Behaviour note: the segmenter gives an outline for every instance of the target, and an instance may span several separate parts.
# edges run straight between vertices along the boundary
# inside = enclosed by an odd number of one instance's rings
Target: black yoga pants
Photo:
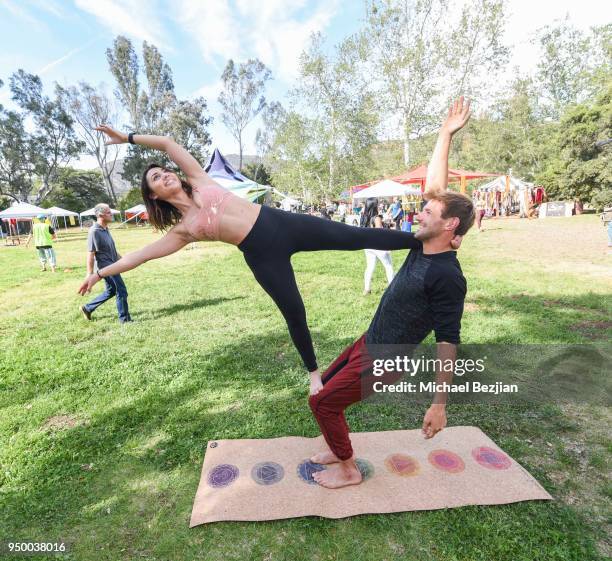
[[[290,261],[293,254],[301,251],[374,249],[383,250],[411,249],[420,247],[421,243],[410,233],[378,228],[361,228],[302,214],[292,213],[263,206],[253,227],[238,247],[243,252],[245,260],[259,283],[275,302],[287,323],[290,335],[307,369],[312,372],[318,368],[311,337],[307,324],[305,308],[295,280],[294,272]]]

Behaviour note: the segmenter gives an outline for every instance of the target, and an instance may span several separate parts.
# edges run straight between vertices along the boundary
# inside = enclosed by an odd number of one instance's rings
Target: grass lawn
[[[60,265],[57,274],[40,272],[34,248],[0,246],[0,539],[43,541],[67,540],[73,546],[64,559],[93,560],[371,560],[510,561],[603,559],[610,555],[610,410],[602,407],[545,403],[527,408],[448,405],[449,425],[477,425],[536,477],[557,500],[386,515],[366,515],[340,520],[305,518],[258,523],[219,523],[187,528],[207,440],[319,434],[307,404],[307,379],[278,311],[253,278],[237,249],[218,243],[203,243],[125,274],[133,323],[122,327],[117,321],[114,301],[104,304],[87,323],[78,310],[85,300],[75,293],[85,273],[85,234],[71,234],[55,245]],[[611,256],[606,247],[606,232],[594,215],[566,219],[485,221],[486,231],[469,233],[459,253],[469,287],[461,337],[465,343],[600,343],[610,341],[612,309]],[[361,297],[364,252],[298,254],[293,261],[306,306],[320,364],[324,366],[366,329],[384,289],[383,271],[378,267],[371,296]],[[384,417],[367,414],[367,405],[358,405],[347,412],[353,431],[419,428],[424,410]],[[113,231],[118,248],[124,254],[158,237],[148,229]],[[396,270],[406,254],[398,251],[393,256]]]

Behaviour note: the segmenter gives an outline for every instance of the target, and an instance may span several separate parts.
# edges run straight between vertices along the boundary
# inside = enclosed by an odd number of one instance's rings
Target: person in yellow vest
[[[55,272],[56,264],[56,256],[52,244],[53,239],[56,239],[55,231],[46,221],[46,215],[39,215],[33,223],[32,232],[28,238],[26,245],[27,246],[32,238],[37,251],[41,265],[41,271],[46,271],[47,260],[52,271]]]

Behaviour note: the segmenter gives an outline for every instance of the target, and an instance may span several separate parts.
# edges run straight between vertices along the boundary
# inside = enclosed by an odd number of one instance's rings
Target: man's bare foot
[[[327,465],[326,464],[336,463],[341,461],[337,456],[330,451],[325,451],[327,452],[322,452],[315,455],[310,458],[310,462],[321,464]]]
[[[362,475],[353,459],[344,462],[340,462],[337,466],[313,473],[313,479],[320,485],[330,489],[359,484],[362,480]]]

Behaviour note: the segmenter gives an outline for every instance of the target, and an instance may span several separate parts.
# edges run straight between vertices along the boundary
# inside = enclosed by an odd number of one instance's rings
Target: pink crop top
[[[223,213],[223,209],[227,201],[234,196],[230,191],[218,185],[210,185],[210,186],[192,189],[199,193],[202,206],[199,210],[195,220],[187,228],[189,232],[194,238],[198,239],[219,240],[219,227],[220,219]]]

